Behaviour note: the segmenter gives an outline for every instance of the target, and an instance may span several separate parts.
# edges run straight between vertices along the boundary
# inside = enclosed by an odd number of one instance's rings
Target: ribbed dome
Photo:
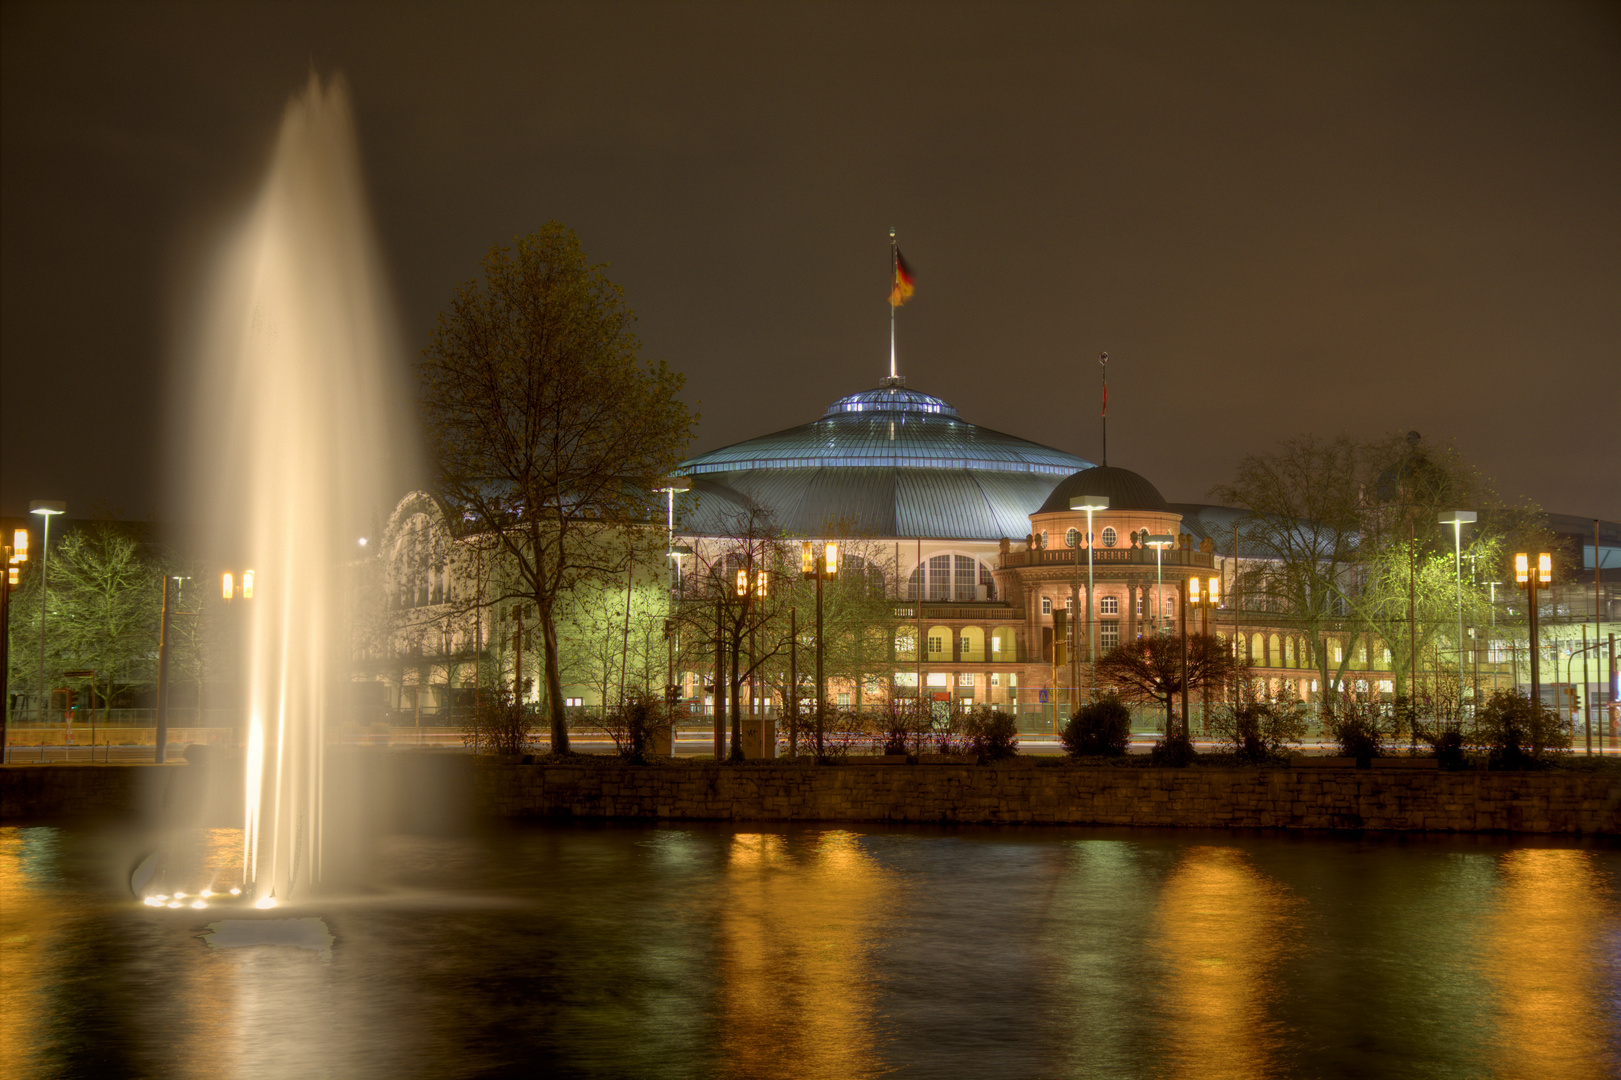
[[[681,470],[692,476],[767,468],[849,467],[874,466],[983,469],[1001,472],[1027,472],[1059,477],[1091,464],[1070,454],[966,422],[954,407],[937,397],[898,387],[882,387],[838,399],[817,421],[708,452],[683,463]]]
[[[1072,498],[1083,496],[1104,496],[1109,498],[1109,510],[1169,512],[1169,506],[1159,491],[1145,477],[1126,469],[1098,466],[1076,472],[1062,480],[1052,491],[1037,513],[1068,512]]]
[[[1026,533],[1029,513],[1059,479],[1091,464],[1071,454],[969,423],[945,400],[894,383],[837,399],[819,420],[698,455],[679,466],[691,478],[698,506],[684,513],[685,526],[700,534],[729,535],[739,515],[752,505],[768,508],[777,527],[808,536],[836,522],[874,536],[997,540]]]

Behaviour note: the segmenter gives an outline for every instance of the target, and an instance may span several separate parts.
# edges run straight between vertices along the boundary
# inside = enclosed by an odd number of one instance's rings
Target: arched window
[[[1116,531],[1113,527],[1106,527],[1102,532],[1102,541],[1105,547],[1112,547],[1116,546],[1118,539],[1118,535]]]
[[[1071,528],[1065,533],[1065,543],[1067,547],[1074,548],[1078,545],[1080,535],[1077,529]]]
[[[1099,602],[1099,609],[1100,613],[1108,615],[1118,614],[1119,610],[1119,599],[1115,596],[1103,596]]]
[[[1044,615],[1052,613],[1052,598],[1049,596],[1043,596],[1041,599],[1041,611]]]

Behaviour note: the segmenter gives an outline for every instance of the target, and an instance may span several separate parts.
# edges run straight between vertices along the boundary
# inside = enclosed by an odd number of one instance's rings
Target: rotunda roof
[[[1055,486],[1036,513],[1068,512],[1072,498],[1091,495],[1108,497],[1110,510],[1127,510],[1168,512],[1170,508],[1160,492],[1147,479],[1132,471],[1115,467],[1095,466],[1073,473]]]
[[[995,540],[1026,535],[1029,513],[1060,478],[1091,464],[1069,453],[969,423],[945,400],[896,383],[839,398],[819,420],[698,455],[679,466],[692,480],[697,509],[684,515],[684,525],[701,534],[726,535],[741,509],[751,506],[767,507],[778,528],[809,536],[836,524],[873,536]]]
[[[963,421],[954,406],[937,397],[894,385],[850,395],[833,402],[820,420],[728,446],[695,457],[682,464],[681,470],[690,476],[765,468],[854,467],[904,467],[984,469],[999,472],[1026,472],[1062,476],[1091,464],[1074,455]]]

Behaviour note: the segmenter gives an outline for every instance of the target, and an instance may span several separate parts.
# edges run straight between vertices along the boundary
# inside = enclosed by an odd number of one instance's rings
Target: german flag
[[[912,297],[915,290],[914,277],[898,248],[894,248],[894,279],[889,301],[892,306],[899,307]]]

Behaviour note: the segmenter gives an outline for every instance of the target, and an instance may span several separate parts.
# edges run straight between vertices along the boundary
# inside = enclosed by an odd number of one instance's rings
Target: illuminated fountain
[[[393,444],[400,397],[391,309],[368,213],[347,90],[341,80],[324,84],[314,75],[285,111],[264,181],[242,223],[229,235],[209,278],[209,291],[185,384],[192,394],[186,473],[193,514],[206,536],[204,548],[230,566],[254,569],[254,597],[237,605],[245,631],[246,758],[243,899],[267,908],[327,878],[330,838],[348,808],[325,792],[327,734],[345,677],[345,567],[374,508],[386,503],[399,452]]]

